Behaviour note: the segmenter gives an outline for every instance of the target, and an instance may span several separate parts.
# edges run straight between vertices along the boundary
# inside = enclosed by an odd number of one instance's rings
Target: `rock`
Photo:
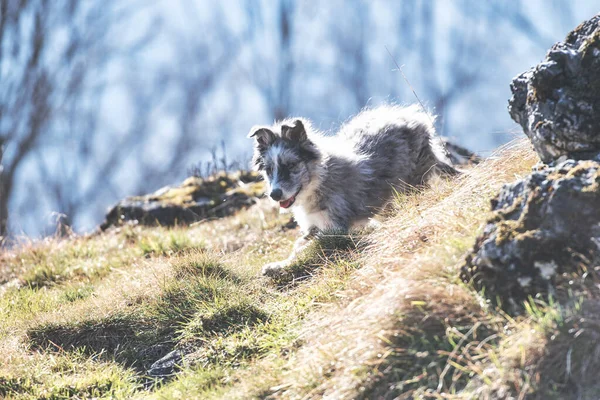
[[[579,26],[568,35],[564,42],[555,43],[549,51],[544,61],[515,78],[511,85],[513,95],[509,102],[509,112],[512,118],[523,127],[525,133],[530,139],[543,162],[549,163],[563,156],[574,159],[594,159],[600,162],[600,13]]]
[[[583,295],[600,298],[600,288],[597,284],[600,277],[600,14],[571,31],[564,41],[554,45],[540,64],[515,78],[511,85],[513,95],[509,102],[509,112],[512,118],[521,125],[544,163],[551,164],[542,166],[528,177],[504,187],[501,192],[492,202],[494,217],[488,221],[483,233],[477,239],[472,253],[468,255],[461,271],[461,278],[472,283],[488,297],[500,302],[502,306],[518,312],[529,296],[552,296],[559,301]]]
[[[189,224],[208,218],[217,218],[230,215],[241,209],[246,208],[254,204],[257,197],[264,195],[264,184],[257,173],[240,171],[234,174],[221,173],[205,179],[194,177],[187,178],[180,187],[165,187],[152,194],[127,198],[119,202],[107,213],[105,221],[100,227],[103,231],[112,226],[118,226],[131,221],[144,225],[155,225],[168,226]]]
[[[163,357],[152,364],[150,368],[147,372],[147,375],[154,377],[167,377],[172,375],[176,373],[178,368],[182,365],[184,355],[182,351],[178,350],[173,350]]]
[[[472,282],[477,290],[483,289],[487,297],[500,300],[501,304],[517,311],[528,296],[551,294],[560,301],[570,295],[581,293],[600,295],[600,286],[596,286],[600,279],[600,163],[591,160],[583,161],[568,160],[553,167],[543,167],[526,178],[505,186],[491,204],[495,215],[488,222],[461,270],[461,279]]]

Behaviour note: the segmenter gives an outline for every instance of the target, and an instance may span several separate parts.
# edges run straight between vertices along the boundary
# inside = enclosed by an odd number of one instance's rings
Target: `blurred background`
[[[364,107],[384,102],[415,103],[413,92],[395,66],[394,58],[424,104],[438,115],[437,129],[452,141],[484,155],[521,133],[506,113],[510,79],[542,60],[547,49],[581,22],[598,12],[597,1],[587,0],[331,0],[325,1],[261,0],[0,0],[0,138],[3,148],[0,194],[0,235],[39,237],[56,232],[57,221],[79,232],[90,231],[100,223],[107,208],[125,196],[148,193],[166,185],[179,183],[193,170],[203,170],[214,155],[245,166],[251,152],[251,142],[245,138],[250,127],[295,114],[310,118],[322,130],[331,130]]]

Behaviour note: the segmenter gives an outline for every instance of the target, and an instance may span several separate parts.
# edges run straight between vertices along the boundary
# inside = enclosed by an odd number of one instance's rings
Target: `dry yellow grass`
[[[440,180],[419,194],[403,196],[398,199],[395,216],[386,221],[372,236],[370,242],[374,244],[359,257],[362,266],[350,284],[351,288],[339,295],[344,300],[313,316],[305,326],[302,334],[305,344],[286,368],[279,384],[274,388],[272,396],[278,398],[355,398],[374,389],[369,386],[378,381],[376,365],[385,365],[386,358],[403,349],[394,348],[393,341],[407,330],[413,335],[423,333],[422,328],[450,330],[456,322],[463,323],[468,319],[473,325],[478,318],[484,318],[479,301],[468,288],[457,280],[457,269],[465,251],[471,244],[489,209],[489,200],[503,185],[529,172],[532,165],[539,160],[526,141],[518,141],[505,146],[483,163],[471,169],[462,177],[453,181]],[[447,326],[427,326],[427,319],[435,320],[431,324]],[[414,329],[415,319],[424,326]],[[447,389],[442,383],[439,393]]]
[[[366,245],[330,253],[327,246],[348,245],[348,239],[331,237],[312,249],[303,262],[310,276],[283,286],[258,276],[262,264],[286,256],[297,232],[280,230],[286,219],[265,202],[231,217],[176,229],[129,227],[92,237],[29,245],[3,255],[4,266],[0,272],[2,282],[35,282],[35,287],[7,287],[0,297],[0,350],[8,360],[0,366],[0,394],[23,398],[60,398],[79,397],[187,399],[230,398],[334,399],[377,398],[561,398],[575,384],[582,398],[594,399],[600,389],[594,380],[600,357],[598,313],[592,301],[574,301],[573,306],[563,307],[532,300],[523,316],[509,316],[496,309],[459,279],[458,269],[489,214],[490,201],[502,185],[528,173],[537,160],[527,141],[516,141],[504,147],[480,165],[470,168],[460,179],[435,181],[426,191],[397,197],[394,208],[375,231],[362,238]],[[138,360],[138,346],[193,346],[194,365],[184,368],[175,379],[150,386],[139,367],[148,360]],[[94,332],[109,332],[116,329],[114,338],[94,338]]]

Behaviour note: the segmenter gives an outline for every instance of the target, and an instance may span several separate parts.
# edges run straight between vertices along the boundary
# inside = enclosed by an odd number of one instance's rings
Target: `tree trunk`
[[[8,209],[8,199],[6,195],[5,180],[4,182],[5,176],[3,169],[2,162],[3,151],[4,149],[2,143],[0,139],[0,247],[4,242],[5,238],[7,235]]]

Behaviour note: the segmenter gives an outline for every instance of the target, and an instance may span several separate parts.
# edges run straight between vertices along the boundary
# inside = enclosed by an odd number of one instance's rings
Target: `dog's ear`
[[[306,130],[302,121],[297,119],[293,122],[293,126],[287,125],[281,125],[281,131],[282,137],[293,142],[303,142],[307,140],[307,135]]]
[[[275,142],[276,137],[273,131],[269,127],[263,126],[253,126],[250,131],[248,135],[249,138],[254,138],[259,145],[266,147],[270,145],[274,140]]]

